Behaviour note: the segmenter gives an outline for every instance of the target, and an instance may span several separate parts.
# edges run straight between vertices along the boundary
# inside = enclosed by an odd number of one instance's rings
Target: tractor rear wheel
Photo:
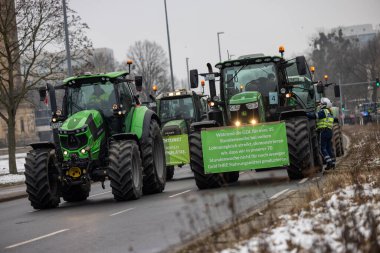
[[[190,162],[192,171],[193,171],[197,187],[201,190],[203,189],[216,188],[220,188],[223,182],[223,178],[221,174],[205,174],[204,169],[202,149],[201,132],[195,132],[190,135],[189,141],[190,145]]]
[[[166,169],[166,180],[168,181],[173,179],[174,173],[174,166],[167,166]]]
[[[31,204],[34,209],[43,209],[54,208],[58,206],[60,202],[59,191],[58,192],[59,181],[58,177],[59,175],[58,170],[56,167],[56,159],[54,150],[50,149],[37,149],[29,151],[26,158],[25,167],[25,176],[26,190]]]
[[[311,139],[309,135],[308,121],[306,117],[296,117],[292,118],[286,119],[286,126],[289,156],[290,160],[290,164],[287,171],[288,175],[291,180],[301,179],[305,177],[307,172],[313,167],[312,146]]]
[[[147,137],[142,140],[142,156],[144,172],[143,183],[143,194],[149,194],[159,193],[164,190],[166,182],[166,170],[165,153],[163,140],[161,134],[160,128],[156,120],[152,120],[150,126],[149,132]]]
[[[341,127],[340,127],[339,123],[334,123],[333,128],[333,147],[335,151],[335,155],[336,157],[340,157],[344,155],[344,151],[342,139]]]
[[[117,141],[111,141],[109,149],[109,165],[108,174],[113,195],[115,200],[120,201],[132,200],[141,198],[142,192],[142,170],[140,153],[138,145],[135,140],[119,140]]]
[[[64,201],[71,202],[77,202],[86,200],[89,196],[89,194],[91,187],[91,183],[89,182],[85,183],[87,184],[79,185],[69,186],[62,188],[62,196]]]
[[[238,181],[239,177],[239,175],[240,175],[238,171],[236,172],[227,172],[222,174],[223,176],[224,181],[227,183],[234,183]]]

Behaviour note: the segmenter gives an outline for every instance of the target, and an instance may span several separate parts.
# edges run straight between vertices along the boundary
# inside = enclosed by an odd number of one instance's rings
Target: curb
[[[16,193],[18,192],[14,193],[12,193],[2,196],[0,196],[0,203],[9,201],[23,198],[25,198],[29,195],[25,192]]]

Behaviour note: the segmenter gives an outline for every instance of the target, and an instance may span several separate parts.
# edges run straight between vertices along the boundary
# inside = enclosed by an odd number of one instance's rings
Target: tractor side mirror
[[[149,98],[154,102],[156,102],[156,99],[153,95],[149,94]]]
[[[307,73],[307,67],[306,60],[304,56],[300,56],[296,57],[296,63],[299,76],[300,75],[306,75]]]
[[[43,101],[45,101],[47,94],[47,89],[44,87],[40,88],[39,89],[39,93],[41,103]]]
[[[135,82],[136,90],[140,92],[142,91],[142,76],[135,76]]]
[[[323,94],[324,92],[324,86],[320,81],[317,85],[317,91],[319,94]]]
[[[198,70],[196,69],[192,70],[190,70],[190,80],[191,88],[193,89],[198,87]]]
[[[340,97],[340,89],[339,85],[335,85],[334,88],[334,94],[336,98]]]

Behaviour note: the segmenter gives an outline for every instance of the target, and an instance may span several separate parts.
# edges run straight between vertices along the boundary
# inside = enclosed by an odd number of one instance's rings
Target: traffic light
[[[380,87],[380,83],[379,78],[376,78],[376,87]]]

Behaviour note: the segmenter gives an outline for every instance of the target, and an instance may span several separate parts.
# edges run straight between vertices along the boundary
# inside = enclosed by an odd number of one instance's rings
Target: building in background
[[[355,25],[335,28],[331,30],[336,32],[341,29],[343,34],[343,37],[351,39],[357,40],[360,45],[363,46],[367,44],[371,39],[373,39],[380,30],[380,25],[375,26],[375,29],[372,24],[363,24],[359,25]]]

